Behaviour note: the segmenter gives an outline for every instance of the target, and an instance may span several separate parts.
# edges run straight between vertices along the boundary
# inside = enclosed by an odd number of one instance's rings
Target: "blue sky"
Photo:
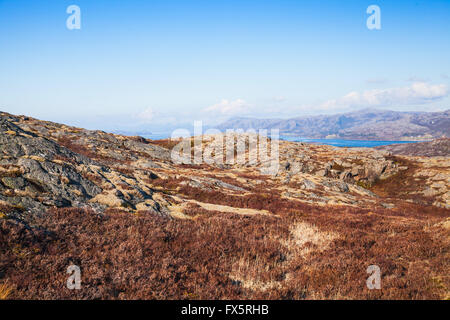
[[[279,117],[283,118],[314,114],[344,112],[368,107],[404,110],[436,111],[450,109],[450,1],[351,1],[245,1],[169,1],[102,1],[65,0],[44,1],[0,0],[0,110],[79,125],[84,127],[111,130],[143,126],[157,130],[181,126],[194,120],[202,120],[212,124],[233,116]],[[66,7],[75,4],[81,8],[81,30],[66,29]],[[381,30],[369,30],[366,25],[368,5],[377,4],[381,10]]]

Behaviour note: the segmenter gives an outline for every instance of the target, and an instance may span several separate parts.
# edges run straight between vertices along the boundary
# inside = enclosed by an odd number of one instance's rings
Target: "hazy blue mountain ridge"
[[[299,117],[288,119],[267,119],[245,118],[240,117],[231,119],[218,126],[219,130],[234,129],[242,129],[247,130],[251,128],[256,129],[279,129],[281,135],[292,135],[310,138],[329,138],[375,140],[414,140],[450,137],[450,110],[439,112],[400,112],[387,110],[365,109],[360,111],[330,115],[322,115],[306,117]]]

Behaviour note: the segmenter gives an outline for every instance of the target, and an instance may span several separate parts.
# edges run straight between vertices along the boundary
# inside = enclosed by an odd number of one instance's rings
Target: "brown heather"
[[[435,212],[424,215],[419,214],[420,208],[409,207],[399,208],[393,215],[387,210],[370,211],[330,206],[326,212],[316,207],[299,208],[301,215],[282,209],[278,217],[257,215],[247,216],[203,211],[193,205],[185,213],[196,218],[192,220],[167,219],[144,212],[135,215],[119,211],[109,211],[101,215],[90,210],[72,209],[51,209],[39,222],[41,228],[31,229],[13,220],[0,219],[0,273],[16,286],[10,294],[10,298],[69,299],[249,299],[257,298],[278,299],[438,299],[448,294],[448,245],[444,244],[449,232],[433,222],[444,212]],[[73,263],[82,268],[82,290],[72,291],[65,288],[66,268]],[[368,276],[365,272],[370,263],[379,265],[383,273],[381,290],[367,290],[365,282]],[[295,238],[309,235],[303,231],[294,235],[292,227],[300,223],[310,225],[318,235],[318,240]]]

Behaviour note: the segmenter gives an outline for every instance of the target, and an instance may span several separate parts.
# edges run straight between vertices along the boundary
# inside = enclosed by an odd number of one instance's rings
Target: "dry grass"
[[[0,300],[4,300],[8,299],[11,295],[13,291],[13,287],[8,284],[9,283],[2,283],[4,284],[0,284]]]
[[[177,139],[162,139],[160,140],[151,140],[150,143],[156,145],[160,146],[167,149],[171,149],[175,146],[180,143],[181,140]]]
[[[229,278],[236,283],[246,289],[253,291],[260,291],[264,292],[270,290],[276,289],[281,287],[280,279],[271,274],[271,270],[279,269],[281,262],[276,261],[271,263],[264,259],[257,256],[253,259],[245,257],[238,258],[232,265],[232,270],[229,275]]]
[[[22,175],[23,173],[21,168],[17,166],[13,165],[0,165],[0,177],[17,177]]]
[[[284,244],[288,247],[289,251],[293,253],[301,256],[306,257],[309,253],[319,251],[323,251],[329,248],[330,244],[339,237],[336,232],[326,231],[321,231],[315,226],[309,223],[305,222],[296,222],[291,229],[291,236],[288,241],[285,241]]]

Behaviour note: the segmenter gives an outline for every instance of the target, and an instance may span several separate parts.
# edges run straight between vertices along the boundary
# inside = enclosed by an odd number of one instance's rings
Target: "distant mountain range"
[[[442,112],[402,112],[373,109],[365,109],[354,112],[330,115],[324,115],[286,119],[233,118],[218,126],[219,130],[234,129],[279,129],[281,135],[293,135],[308,138],[323,138],[369,140],[425,140],[435,138],[450,137],[450,109]]]

